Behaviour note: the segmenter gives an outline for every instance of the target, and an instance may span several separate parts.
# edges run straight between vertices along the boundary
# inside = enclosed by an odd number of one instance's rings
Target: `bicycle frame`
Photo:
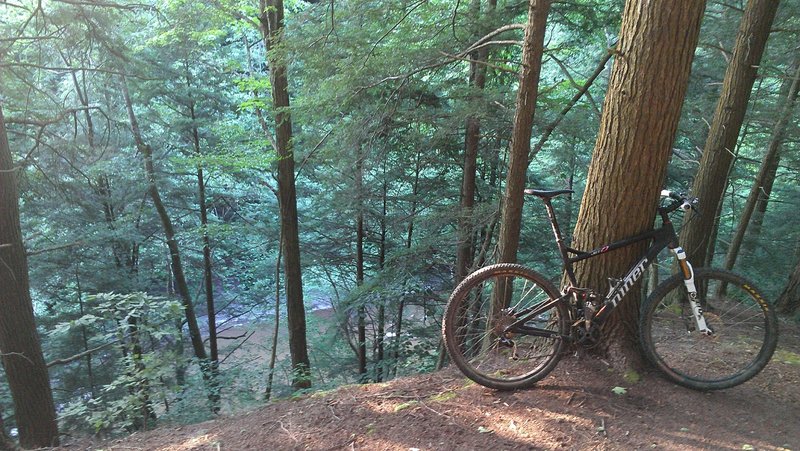
[[[552,336],[552,332],[544,330],[540,331],[525,327],[524,323],[552,306],[555,302],[562,302],[584,289],[579,289],[573,267],[574,263],[592,258],[602,254],[648,240],[652,242],[641,259],[634,263],[621,279],[617,279],[602,302],[601,306],[592,317],[586,319],[600,325],[604,322],[628,292],[642,276],[663,249],[668,248],[675,256],[682,271],[685,284],[689,293],[689,300],[692,312],[700,332],[707,334],[712,333],[703,316],[702,308],[696,300],[697,295],[694,283],[694,275],[691,264],[687,261],[685,253],[679,245],[677,236],[668,215],[669,209],[658,207],[658,213],[662,221],[661,227],[595,248],[589,251],[583,251],[569,247],[564,242],[550,198],[542,197],[558,246],[569,283],[562,296],[526,311],[520,312],[517,320],[506,329],[533,335]]]

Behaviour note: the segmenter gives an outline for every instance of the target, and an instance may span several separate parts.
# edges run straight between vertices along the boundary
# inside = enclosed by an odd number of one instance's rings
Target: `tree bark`
[[[36,327],[29,285],[28,267],[20,224],[16,170],[10,150],[1,103],[0,104],[0,288],[0,307],[2,311],[0,318],[0,351],[8,385],[13,399],[16,423],[19,431],[20,445],[24,448],[41,448],[59,445],[59,434],[49,377]]]
[[[575,228],[573,248],[590,249],[652,228],[658,200],[679,119],[705,4],[704,0],[656,0],[644,3],[629,0],[625,6],[617,49],[602,113],[599,131]],[[628,292],[628,296],[610,316],[603,329],[604,340],[599,352],[610,354],[615,365],[639,364],[637,331],[640,290],[638,286]],[[645,244],[631,246],[584,261],[575,267],[578,284],[600,291],[608,290],[607,278],[622,276],[643,252]]]
[[[778,0],[748,0],[743,15],[737,36],[732,58],[725,73],[722,90],[718,101],[697,174],[692,186],[692,194],[699,198],[704,210],[707,214],[696,216],[690,221],[687,214],[681,233],[681,242],[687,254],[688,260],[698,266],[706,262],[716,215],[711,214],[719,209],[728,176],[734,161],[734,151],[747,108],[751,92],[778,4]]]
[[[532,125],[536,104],[546,23],[552,0],[529,0],[528,16],[523,43],[522,64],[514,118],[507,177],[503,202],[501,226],[498,240],[499,254],[499,262],[516,262],[520,233],[524,191],[528,164],[528,157],[531,147]]]
[[[285,59],[277,55],[279,45],[283,38],[284,26],[284,11],[283,0],[259,0],[259,21],[263,38],[268,51],[267,56],[270,72],[273,106],[275,110],[276,134],[275,138],[278,155],[278,193],[281,216],[281,232],[284,244],[284,271],[287,306],[287,319],[289,331],[289,344],[293,373],[292,385],[296,390],[311,387],[310,363],[307,346],[305,311],[303,295],[295,179],[294,169],[295,165],[293,149],[287,67]]]

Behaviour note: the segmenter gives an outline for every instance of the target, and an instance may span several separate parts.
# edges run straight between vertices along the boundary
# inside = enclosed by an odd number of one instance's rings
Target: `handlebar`
[[[675,201],[670,206],[662,207],[666,213],[670,213],[678,209],[685,211],[693,210],[698,213],[700,213],[696,206],[699,200],[699,198],[688,196],[684,193],[679,193],[667,190],[662,190],[661,196],[670,198]]]

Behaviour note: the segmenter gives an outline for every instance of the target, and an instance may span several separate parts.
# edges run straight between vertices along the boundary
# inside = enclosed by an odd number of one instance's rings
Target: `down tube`
[[[619,280],[615,286],[609,293],[605,299],[603,305],[593,319],[599,325],[603,323],[636,283],[640,280],[645,273],[646,269],[655,261],[658,254],[672,241],[671,237],[659,236],[653,244],[648,249],[644,257],[635,263],[629,270],[622,279]]]

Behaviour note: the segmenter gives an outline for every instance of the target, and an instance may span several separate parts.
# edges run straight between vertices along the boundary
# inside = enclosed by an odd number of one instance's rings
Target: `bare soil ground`
[[[720,392],[702,393],[679,387],[661,378],[657,373],[645,373],[639,382],[631,382],[596,358],[565,356],[556,369],[533,389],[515,392],[494,392],[470,382],[454,368],[386,383],[351,386],[270,404],[262,408],[199,424],[154,430],[107,442],[84,439],[65,444],[61,449],[132,450],[398,450],[633,449],[699,449],[756,450],[800,449],[800,330],[796,323],[781,322],[781,342],[774,358],[758,377],[740,386]],[[614,394],[614,387],[626,387],[626,394]]]

